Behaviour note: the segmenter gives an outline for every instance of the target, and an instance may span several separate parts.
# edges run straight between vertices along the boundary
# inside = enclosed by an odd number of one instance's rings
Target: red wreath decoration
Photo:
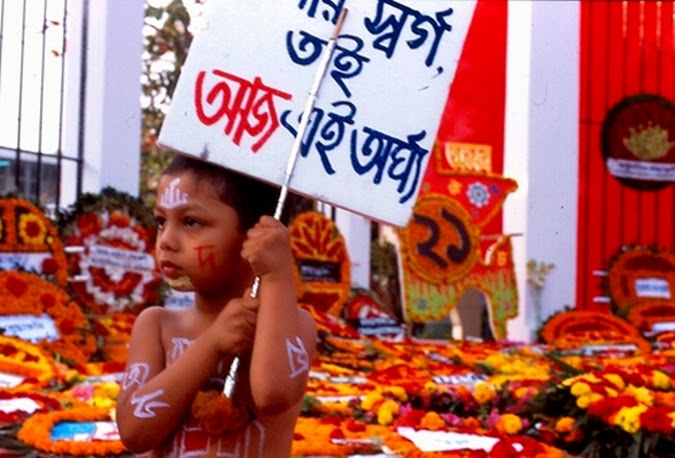
[[[46,278],[52,278],[59,286],[66,287],[68,277],[67,264],[64,247],[56,227],[41,209],[25,199],[16,197],[8,197],[0,199],[0,252],[11,253],[27,253],[32,254],[45,253],[49,254],[42,261],[37,273]]]
[[[97,314],[103,314],[126,311],[136,313],[148,306],[161,303],[163,290],[161,278],[154,259],[155,230],[150,210],[138,200],[124,193],[106,187],[100,194],[85,194],[68,213],[61,216],[59,224],[66,246],[81,248],[69,255],[69,272],[73,280],[71,288],[76,299],[88,309]],[[133,255],[140,260],[139,266],[116,265],[99,254],[104,250],[110,251],[112,260],[117,255]]]

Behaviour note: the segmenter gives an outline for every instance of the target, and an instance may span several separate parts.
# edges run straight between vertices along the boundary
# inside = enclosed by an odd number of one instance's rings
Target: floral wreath
[[[72,364],[84,365],[96,349],[96,340],[91,331],[89,321],[83,313],[80,307],[68,294],[65,290],[33,273],[18,271],[0,271],[0,315],[19,315],[26,314],[38,316],[46,314],[54,320],[54,324],[59,333],[59,338],[52,341],[43,340],[39,345]]]
[[[64,247],[57,229],[51,220],[45,215],[43,211],[29,201],[19,197],[2,197],[0,201],[0,252],[13,253],[47,253],[51,255],[42,260],[39,274],[46,277],[53,277],[57,284],[65,288],[68,279],[67,264]]]
[[[456,200],[443,195],[430,193],[420,197],[415,205],[411,219],[406,227],[399,229],[402,251],[407,268],[419,277],[433,284],[446,284],[454,282],[465,276],[476,264],[480,260],[479,241],[479,231],[472,222],[470,215]]]
[[[51,433],[54,426],[61,422],[67,421],[82,422],[112,421],[111,412],[109,408],[89,407],[79,407],[46,413],[38,413],[27,419],[17,434],[18,439],[40,451],[44,452],[68,455],[83,455],[96,456],[119,455],[128,451],[120,440],[100,440],[86,441],[64,440],[52,440]]]
[[[6,336],[0,336],[0,372],[24,377],[24,380],[16,387],[11,390],[14,392],[32,391],[38,389],[47,387],[51,382],[59,377],[55,362],[51,355],[38,346],[24,341],[18,338]]]
[[[643,302],[654,303],[673,303],[674,297],[641,297],[637,290],[637,282],[642,279],[654,279],[666,282],[670,291],[675,293],[675,253],[644,246],[626,246],[611,260],[608,270],[607,288],[613,304],[618,311],[624,311],[631,307]]]
[[[300,302],[311,304],[320,311],[336,316],[341,316],[341,311],[349,295],[351,286],[350,263],[346,245],[342,236],[333,222],[317,211],[309,211],[300,214],[293,220],[289,228],[291,239],[291,249],[295,260],[294,273],[296,281],[296,291]],[[305,270],[319,274],[305,275]],[[326,276],[320,272],[329,272]]]
[[[585,345],[610,344],[633,344],[640,353],[647,354],[651,352],[651,347],[648,341],[642,337],[638,330],[629,322],[609,313],[584,310],[566,310],[555,314],[547,320],[540,332],[543,341],[557,348],[566,350],[579,349]]]
[[[152,214],[142,201],[127,194],[107,187],[98,194],[83,194],[73,206],[58,215],[58,226],[67,247],[82,247],[82,252],[73,252],[69,258],[69,273],[75,280],[70,284],[75,298],[94,313],[103,314],[108,312],[129,310],[135,313],[150,305],[161,303],[164,290],[154,257],[154,242],[156,234]]]

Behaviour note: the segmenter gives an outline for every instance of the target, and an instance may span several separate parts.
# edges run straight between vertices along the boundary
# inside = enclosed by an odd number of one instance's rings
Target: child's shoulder
[[[150,306],[141,311],[136,318],[135,322],[135,326],[145,326],[152,324],[161,326],[174,321],[178,319],[185,311],[181,309],[170,309],[160,306]]]

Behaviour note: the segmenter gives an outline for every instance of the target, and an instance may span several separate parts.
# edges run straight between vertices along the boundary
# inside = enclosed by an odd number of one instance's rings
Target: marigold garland
[[[206,391],[199,391],[192,403],[191,408],[191,413],[203,430],[210,434],[219,435],[227,431],[235,431],[243,426],[249,419],[247,407],[239,405],[226,396],[222,391],[212,390]]]
[[[95,337],[91,332],[89,320],[85,316],[79,306],[68,294],[65,290],[35,274],[26,272],[9,270],[0,272],[0,315],[32,315],[39,316],[46,314],[54,320],[54,324],[59,333],[59,339],[52,341],[43,340],[40,345],[44,348],[75,364],[85,364],[96,349]]]
[[[27,419],[17,434],[18,439],[40,451],[51,453],[71,455],[91,455],[95,456],[118,455],[128,451],[120,440],[95,440],[87,442],[83,441],[63,440],[52,441],[51,434],[52,429],[56,424],[66,421],[83,422],[106,421],[112,421],[111,412],[109,408],[87,407],[79,407],[70,409],[46,413],[38,413]]]
[[[46,277],[53,277],[59,286],[66,287],[68,278],[67,262],[63,244],[56,227],[48,217],[37,206],[25,199],[16,197],[5,197],[0,199],[0,252],[17,253],[49,253],[50,257],[46,258],[42,263],[39,274]]]

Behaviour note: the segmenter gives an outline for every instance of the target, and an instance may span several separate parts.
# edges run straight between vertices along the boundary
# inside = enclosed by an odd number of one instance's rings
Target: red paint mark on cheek
[[[202,246],[196,246],[193,250],[197,251],[198,257],[198,262],[200,267],[207,267],[212,271],[216,269],[215,250],[215,245],[206,245]]]

